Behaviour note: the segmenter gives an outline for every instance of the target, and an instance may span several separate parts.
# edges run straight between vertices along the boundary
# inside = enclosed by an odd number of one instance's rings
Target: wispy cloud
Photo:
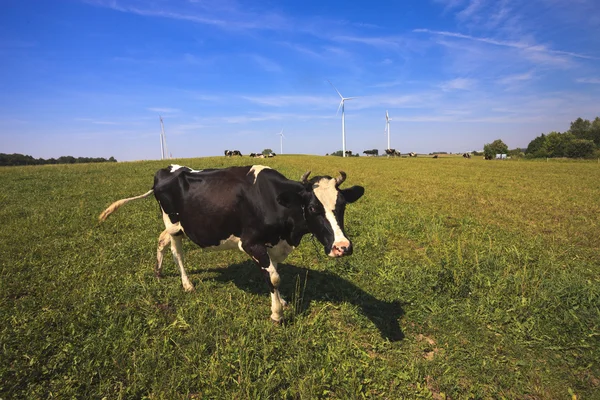
[[[468,90],[472,89],[475,83],[475,80],[466,78],[457,78],[441,83],[440,88],[445,91],[458,90]]]
[[[385,49],[394,48],[398,48],[402,44],[403,40],[397,37],[377,37],[355,36],[337,36],[333,38],[334,41],[343,42],[353,42],[380,48]]]
[[[600,78],[579,78],[575,80],[577,83],[594,84],[600,84]]]
[[[224,7],[212,1],[209,8],[205,2],[192,2],[177,3],[177,11],[172,11],[176,8],[168,3],[163,3],[163,8],[159,8],[154,4],[140,0],[81,0],[86,3],[101,7],[105,7],[121,12],[130,13],[143,16],[173,19],[217,27],[224,30],[234,31],[247,30],[262,30],[279,29],[285,26],[286,19],[282,16],[271,12],[260,13],[260,14],[245,12],[231,3]]]
[[[588,55],[566,51],[550,49],[543,45],[535,44],[530,44],[522,42],[507,41],[484,37],[477,37],[454,32],[438,31],[421,28],[419,29],[414,29],[413,32],[418,33],[428,33],[428,34],[455,38],[468,40],[499,46],[512,48],[522,50],[527,50],[527,54],[548,55],[555,55],[571,57],[592,60],[600,60],[600,58]]]
[[[73,120],[80,122],[85,122],[96,125],[120,125],[120,123],[115,121],[99,120],[91,118],[76,118]]]
[[[257,54],[253,54],[249,56],[252,61],[264,70],[268,72],[282,72],[282,67],[277,63],[267,58]]]
[[[151,108],[146,108],[150,111],[158,113],[168,114],[179,113],[180,111],[179,109],[162,107],[149,107]]]
[[[499,79],[498,82],[504,85],[509,85],[530,80],[534,77],[533,71],[528,71],[528,72],[516,74],[509,75]]]
[[[309,96],[272,95],[262,96],[253,96],[241,95],[239,97],[252,103],[264,106],[281,107],[286,107],[295,105],[299,105],[313,107],[323,106],[329,103],[331,99],[329,97]]]

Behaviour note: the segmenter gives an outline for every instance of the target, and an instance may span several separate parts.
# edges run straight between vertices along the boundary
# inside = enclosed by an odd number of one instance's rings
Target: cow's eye
[[[317,207],[315,207],[311,205],[312,206],[307,207],[309,208],[309,212],[312,214],[316,214],[318,212],[316,208]]]

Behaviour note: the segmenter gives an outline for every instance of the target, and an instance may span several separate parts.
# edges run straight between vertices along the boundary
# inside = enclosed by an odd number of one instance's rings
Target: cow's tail
[[[134,197],[118,200],[113,203],[99,215],[99,222],[103,222],[106,218],[120,207],[125,204],[131,201],[139,199],[145,198],[153,194],[153,188],[144,194]]]

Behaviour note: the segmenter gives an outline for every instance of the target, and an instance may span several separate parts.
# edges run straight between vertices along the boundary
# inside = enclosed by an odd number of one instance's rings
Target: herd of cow
[[[401,153],[395,149],[386,149],[385,152],[388,157],[400,157]],[[372,149],[374,150],[366,150],[362,152],[368,156],[378,156],[379,153],[377,149]],[[464,153],[461,155],[465,158],[471,158],[471,154],[469,153]],[[417,157],[417,153],[411,152],[407,154],[410,157]],[[438,154],[434,154],[432,158],[436,159],[438,158]],[[345,153],[350,153],[351,156],[352,152],[348,152],[348,151]]]
[[[272,152],[266,155],[265,155],[261,153],[250,153],[249,157],[254,158],[269,158],[274,157],[277,155],[276,154]],[[225,149],[224,154],[226,157],[239,156],[243,156],[241,152],[238,150],[226,150]]]
[[[344,230],[344,216],[346,204],[352,203],[362,197],[365,190],[361,185],[343,189],[339,188],[346,179],[346,172],[340,171],[339,177],[317,176],[309,179],[310,171],[306,172],[299,181],[290,180],[274,169],[259,165],[213,169],[195,170],[177,164],[156,171],[152,188],[142,195],[119,200],[111,204],[99,217],[100,223],[125,203],[154,195],[161,210],[165,228],[158,238],[157,257],[155,275],[160,278],[166,245],[170,245],[175,264],[179,267],[183,287],[187,292],[194,289],[184,269],[182,240],[184,236],[202,248],[217,250],[239,249],[249,255],[264,273],[271,293],[271,319],[276,322],[283,321],[283,308],[287,305],[279,293],[280,277],[277,271],[277,264],[283,262],[293,249],[299,245],[304,235],[311,234],[322,244],[325,254],[331,257],[340,257],[352,254],[353,247]]]

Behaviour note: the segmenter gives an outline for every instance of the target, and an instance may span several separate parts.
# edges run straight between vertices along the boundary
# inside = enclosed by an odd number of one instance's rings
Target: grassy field
[[[356,247],[353,256],[337,260],[327,259],[308,237],[280,268],[283,295],[290,303],[284,327],[271,324],[268,289],[258,268],[241,252],[205,253],[186,240],[186,267],[197,291],[185,294],[176,268],[169,258],[165,260],[166,277],[158,281],[153,274],[157,238],[163,227],[156,202],[152,198],[128,204],[100,226],[97,215],[114,200],[143,193],[151,187],[153,173],[167,164],[159,161],[110,164],[62,165],[0,169],[0,255],[0,399],[69,398],[230,399],[289,398],[426,398],[600,399],[600,166],[595,162],[484,161],[480,159],[444,158],[393,159],[286,156],[259,161],[296,180],[309,168],[315,174],[335,175],[340,168],[349,173],[345,186],[360,184],[366,188],[365,196],[346,210],[346,228]],[[216,157],[173,161],[198,169],[253,163],[250,159]]]

